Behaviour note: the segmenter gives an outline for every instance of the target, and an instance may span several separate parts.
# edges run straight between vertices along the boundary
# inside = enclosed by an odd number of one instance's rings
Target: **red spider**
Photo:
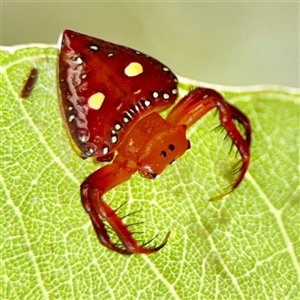
[[[93,173],[81,184],[81,195],[82,203],[91,220],[100,242],[106,247],[122,254],[143,253],[154,253],[165,245],[169,237],[169,232],[160,245],[152,248],[137,244],[128,227],[111,207],[102,199],[105,193],[128,179],[137,171],[145,178],[153,179],[158,175],[171,163],[183,154],[191,146],[186,137],[186,130],[214,107],[218,109],[221,124],[241,155],[242,164],[236,179],[229,189],[224,192],[221,197],[233,191],[241,182],[249,165],[251,131],[249,121],[243,113],[225,101],[221,95],[213,90],[205,88],[196,88],[183,98],[171,111],[165,120],[157,113],[171,106],[177,97],[177,79],[170,69],[156,60],[138,51],[65,29],[62,36],[58,68],[58,79],[61,111],[68,134],[77,153],[83,158],[94,157],[99,161],[112,163],[104,166]],[[103,221],[105,219],[117,235],[123,247],[112,242],[105,228]],[[244,138],[235,125],[234,119],[244,127],[246,138]]]

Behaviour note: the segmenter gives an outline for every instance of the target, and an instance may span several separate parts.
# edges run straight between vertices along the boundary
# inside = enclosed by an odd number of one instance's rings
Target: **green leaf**
[[[125,222],[143,221],[147,223],[134,226],[134,231],[144,231],[137,238],[146,241],[158,232],[157,244],[162,240],[167,231],[171,230],[171,236],[166,246],[156,254],[123,256],[108,250],[99,244],[88,217],[81,205],[79,187],[84,178],[100,166],[94,164],[92,160],[82,160],[72,150],[62,125],[56,96],[56,48],[35,45],[17,48],[1,48],[1,207],[2,211],[1,228],[2,236],[1,251],[2,299],[9,299],[294,299],[299,298],[300,269],[299,264],[299,91],[291,88],[261,87],[238,88],[211,86],[224,94],[227,100],[241,109],[250,118],[253,130],[253,142],[251,146],[251,164],[246,177],[238,189],[221,201],[209,202],[209,198],[222,192],[231,182],[227,175],[236,160],[234,150],[229,156],[230,141],[224,139],[225,133],[214,129],[219,124],[218,117],[211,112],[189,129],[188,134],[192,148],[154,180],[143,179],[138,175],[106,194],[104,198],[114,208],[129,200],[120,211],[121,216],[142,209],[139,213],[127,218]],[[32,67],[38,67],[38,80],[30,97],[22,99],[19,95]],[[182,93],[199,84],[181,79]]]

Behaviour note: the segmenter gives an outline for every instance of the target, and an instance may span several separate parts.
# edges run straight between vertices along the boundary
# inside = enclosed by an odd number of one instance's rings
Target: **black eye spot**
[[[168,146],[169,150],[174,151],[175,150],[175,146],[172,144],[171,144]]]
[[[160,153],[162,157],[166,157],[167,155],[166,151],[161,151],[161,153]]]

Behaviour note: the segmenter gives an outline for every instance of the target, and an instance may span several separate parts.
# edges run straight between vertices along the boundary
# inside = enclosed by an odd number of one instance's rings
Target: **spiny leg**
[[[237,120],[244,128],[245,129],[246,141],[247,145],[250,146],[251,140],[251,129],[250,122],[246,115],[245,115],[238,109],[232,105],[226,102],[230,109],[232,113],[233,117],[233,119]]]
[[[179,102],[171,111],[166,120],[169,124],[174,125],[185,124],[189,127],[214,108],[217,108],[219,112],[219,117],[221,124],[224,128],[241,155],[242,165],[239,171],[239,175],[230,187],[222,194],[216,197],[211,198],[211,200],[217,200],[228,194],[238,187],[246,172],[249,164],[250,155],[251,129],[249,120],[244,114],[232,105],[226,102],[221,95],[212,89],[202,88],[197,88],[192,91]],[[237,128],[233,121],[234,119],[244,127],[246,138],[244,138]]]
[[[92,222],[94,228],[101,243],[108,248],[122,254],[143,253],[148,254],[156,252],[165,245],[169,236],[169,232],[163,241],[159,246],[151,248],[147,248],[143,246],[139,246],[129,230],[127,225],[123,223],[121,218],[117,215],[116,210],[114,210],[106,203],[102,199],[103,194],[123,182],[129,179],[136,170],[125,163],[119,163],[117,159],[111,164],[105,166],[91,174],[81,185],[81,195],[82,203]],[[122,244],[124,245],[125,249],[118,246],[111,241],[104,224],[101,218],[106,220],[117,235]]]

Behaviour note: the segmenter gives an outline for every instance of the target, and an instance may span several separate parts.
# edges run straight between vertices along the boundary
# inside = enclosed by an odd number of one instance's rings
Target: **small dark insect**
[[[37,68],[32,68],[28,77],[26,81],[20,94],[21,97],[24,98],[28,98],[30,95],[38,78],[38,72]]]
[[[169,68],[158,61],[138,51],[65,29],[62,35],[58,61],[58,79],[60,106],[64,124],[76,152],[83,158],[93,157],[102,162],[112,162],[95,171],[81,185],[81,198],[84,209],[89,215],[100,242],[109,249],[123,254],[142,253],[147,254],[156,252],[165,245],[169,237],[169,232],[160,245],[154,247],[146,246],[150,242],[139,245],[130,230],[116,210],[111,208],[102,198],[105,193],[129,179],[137,170],[143,178],[153,179],[175,160],[184,154],[190,147],[190,143],[186,136],[186,130],[214,108],[218,109],[220,122],[240,154],[241,162],[237,177],[230,187],[221,195],[211,200],[215,200],[235,190],[242,180],[248,168],[250,157],[251,126],[248,118],[239,110],[229,103],[216,91],[206,88],[196,88],[192,90],[176,104],[164,120],[159,112],[171,106],[177,98],[177,77]],[[118,237],[121,243],[114,243],[111,239],[106,222]],[[245,138],[234,121],[238,122],[245,131]]]

